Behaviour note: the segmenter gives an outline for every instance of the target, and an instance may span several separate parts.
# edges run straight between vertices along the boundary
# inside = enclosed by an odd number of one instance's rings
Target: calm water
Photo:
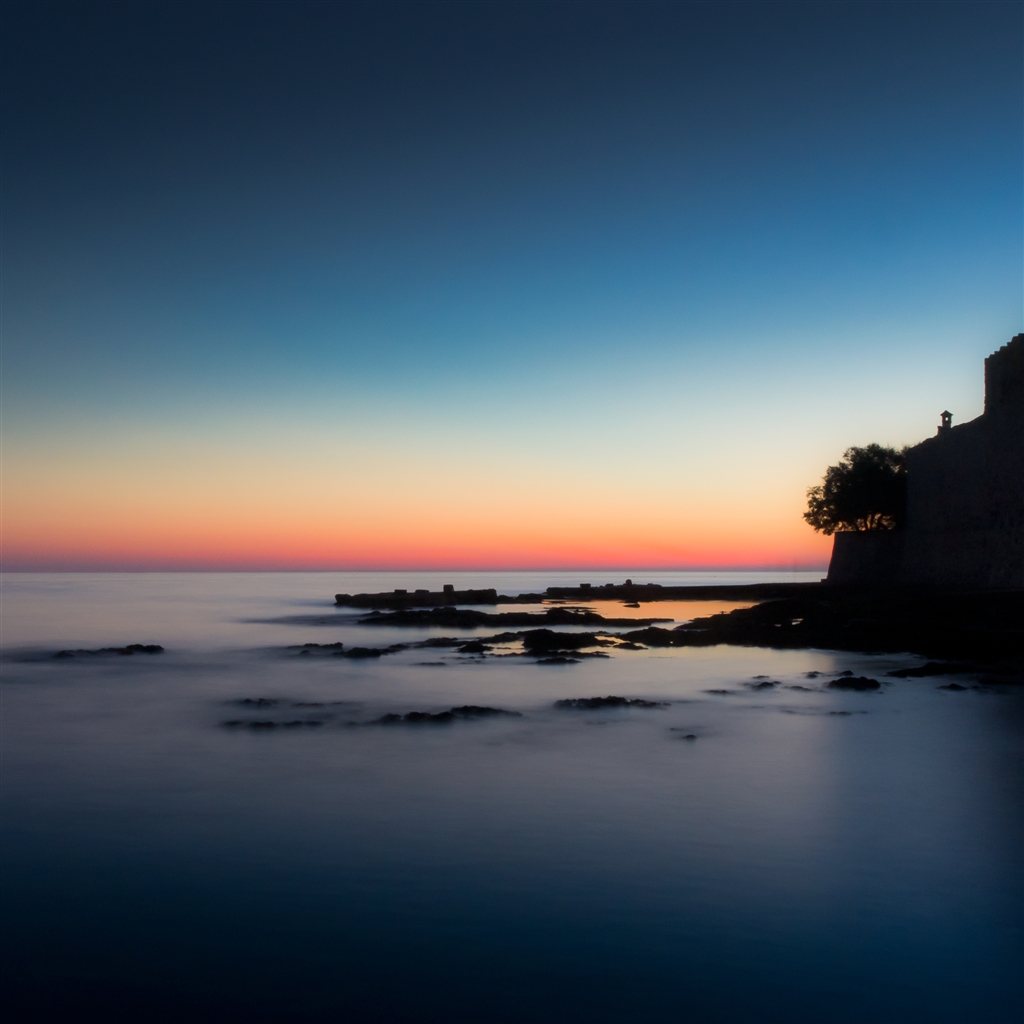
[[[939,691],[943,679],[895,680],[879,693],[823,692],[808,672],[882,675],[919,658],[727,648],[628,652],[569,666],[540,666],[521,658],[471,658],[446,649],[411,650],[370,661],[299,655],[287,646],[309,642],[381,646],[454,631],[360,628],[352,611],[331,607],[334,592],[491,584],[520,593],[556,583],[611,582],[611,574],[331,574],[7,575],[2,584],[4,986],[17,1020],[196,1021],[708,1022],[1002,1024],[1021,1020],[1024,699],[1017,691]],[[420,727],[363,725],[388,712],[433,711],[470,703],[518,711],[521,716]],[[667,707],[568,712],[551,706],[559,698],[608,694],[669,702]],[[55,649],[163,643],[162,656],[53,660]],[[321,726],[257,731],[220,723],[261,718],[320,720]],[[637,581],[710,582],[709,576],[637,573]],[[762,692],[747,685],[763,674],[781,685]],[[268,709],[237,704],[246,697],[281,701]],[[708,611],[672,605],[677,620]]]

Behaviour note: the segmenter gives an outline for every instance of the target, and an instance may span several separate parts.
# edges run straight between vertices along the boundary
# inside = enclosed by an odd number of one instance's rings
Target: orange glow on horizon
[[[133,453],[70,452],[60,462],[30,453],[5,459],[2,564],[6,570],[119,569],[355,570],[364,569],[604,569],[821,568],[827,565],[832,541],[813,533],[801,519],[803,490],[792,481],[738,474],[724,481],[694,483],[657,472],[636,473],[628,489],[613,477],[568,472],[551,465],[489,466],[428,465],[419,455],[404,457],[387,452],[378,462],[335,454],[336,470],[322,451],[293,456],[259,454],[255,444],[249,452],[173,449],[136,459]]]

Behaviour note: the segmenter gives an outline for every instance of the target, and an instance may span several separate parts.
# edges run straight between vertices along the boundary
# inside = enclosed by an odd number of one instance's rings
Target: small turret
[[[941,421],[936,434],[940,435],[952,428],[952,420],[953,414],[947,410],[940,413],[940,419]]]

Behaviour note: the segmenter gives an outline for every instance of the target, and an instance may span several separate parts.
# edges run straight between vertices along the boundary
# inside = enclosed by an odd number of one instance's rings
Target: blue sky
[[[544,479],[599,453],[605,488],[624,487],[641,472],[643,509],[667,500],[658,474],[687,480],[687,502],[723,502],[722,475],[748,479],[737,499],[799,518],[804,491],[850,443],[913,443],[932,432],[943,407],[966,419],[981,412],[981,359],[1022,329],[1022,8],[1020,4],[90,4],[8,5],[4,15],[3,386],[8,537],[38,514],[38,479],[87,465],[98,511],[119,464],[166,454],[184,502],[216,485],[191,475],[184,454],[199,447],[243,463],[263,437],[289,451],[366,453],[360,485],[416,511],[419,491],[395,480],[409,450],[430,436],[429,457],[449,466],[473,458],[541,468]],[[39,536],[18,550],[25,565],[49,563]],[[284,453],[258,470],[265,481],[290,472]],[[138,516],[122,493],[105,515]],[[609,530],[621,527],[622,508],[609,503]],[[580,478],[574,492],[604,501]]]

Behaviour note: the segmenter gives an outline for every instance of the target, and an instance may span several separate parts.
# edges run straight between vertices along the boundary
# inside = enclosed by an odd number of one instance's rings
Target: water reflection
[[[241,624],[254,604],[268,617],[294,611],[297,589],[232,598],[180,584],[165,633],[147,611],[154,633],[117,632],[126,601],[73,620],[82,634],[57,636],[61,615],[44,616],[20,644],[58,647],[153,639],[170,647],[161,657],[4,663],[4,945],[10,998],[64,1019],[452,1021],[1007,1021],[1018,1016],[1020,793],[1021,698],[1010,692],[942,692],[929,680],[894,680],[875,693],[824,691],[820,682],[842,669],[877,677],[914,659],[726,648],[631,652],[574,666],[538,666],[520,659],[463,660],[441,651],[442,666],[422,667],[422,650],[365,662],[291,655],[282,648],[308,638],[300,627]],[[248,698],[321,705],[332,715],[320,729],[256,731],[222,728]],[[390,712],[433,711],[467,703],[507,708],[523,716],[391,728],[363,724]],[[609,694],[668,703],[668,707],[555,708],[555,700]],[[346,643],[391,641],[377,629],[338,627]],[[755,690],[757,675],[779,684]],[[203,623],[187,645],[189,622]]]

